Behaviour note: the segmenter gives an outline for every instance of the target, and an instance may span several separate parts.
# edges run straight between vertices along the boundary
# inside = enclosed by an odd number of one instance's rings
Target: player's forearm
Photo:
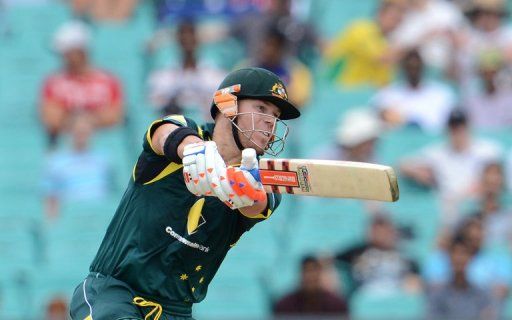
[[[259,201],[254,204],[251,206],[238,209],[244,216],[251,217],[261,214],[266,209],[267,205],[267,199],[266,197],[264,201]]]

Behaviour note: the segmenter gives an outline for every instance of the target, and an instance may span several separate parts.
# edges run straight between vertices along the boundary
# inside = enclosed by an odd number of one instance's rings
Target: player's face
[[[237,124],[245,134],[240,134],[240,139],[244,147],[256,148],[258,154],[263,154],[268,144],[275,139],[274,135],[276,131],[277,119],[279,118],[280,112],[277,106],[270,102],[256,99],[243,99],[238,102],[238,109]]]

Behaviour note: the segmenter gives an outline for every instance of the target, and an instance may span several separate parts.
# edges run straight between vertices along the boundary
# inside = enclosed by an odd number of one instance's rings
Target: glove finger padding
[[[235,174],[236,183],[238,184],[244,195],[246,195],[250,198],[255,201],[262,201],[266,198],[266,194],[261,183],[255,180],[253,176],[249,171],[241,170]]]
[[[199,153],[196,157],[196,163],[195,168],[197,171],[197,176],[198,182],[197,186],[200,191],[201,194],[208,196],[213,194],[209,183],[206,176],[206,167],[205,154],[203,153]],[[194,169],[194,166],[192,166],[192,169]]]
[[[238,195],[237,191],[234,190],[234,188],[237,188],[235,180],[231,180],[227,177],[231,174],[228,172],[232,172],[236,169],[232,167],[228,167],[226,170],[226,179],[221,181],[221,185],[225,193],[227,193],[229,198],[228,203],[230,203],[232,209],[235,209],[250,206],[255,202],[246,196],[242,195]]]
[[[218,197],[221,201],[225,202],[229,200],[229,198],[222,188],[220,181],[226,179],[225,175],[225,171],[226,171],[224,162],[218,153],[217,148],[215,144],[206,144],[205,154],[206,176],[214,195]]]
[[[261,184],[254,179],[250,172],[236,168],[231,168],[227,171],[228,179],[233,189],[239,197],[245,196],[249,198],[253,201],[262,201],[265,199],[266,195]]]
[[[205,177],[200,179],[200,178],[197,166],[198,164],[204,166],[204,143],[193,143],[185,146],[184,150],[183,165],[183,171],[184,179],[187,189],[192,193],[197,196],[205,195],[205,193],[209,191],[208,184]],[[202,161],[197,159],[202,156]]]
[[[201,196],[200,195],[194,183],[190,173],[189,170],[191,169],[187,166],[184,166],[183,169],[183,173],[185,184],[188,190],[192,193],[197,196]]]
[[[193,156],[188,156],[183,158],[183,174],[185,183],[188,190],[192,193],[197,196],[201,195],[197,186],[198,181],[196,171],[195,169],[193,174],[191,171],[191,166],[195,166]]]

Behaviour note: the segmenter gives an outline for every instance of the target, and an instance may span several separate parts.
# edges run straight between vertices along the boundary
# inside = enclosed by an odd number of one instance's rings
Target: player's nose
[[[274,124],[275,122],[273,118],[269,116],[265,116],[264,118],[263,116],[263,121],[265,125],[265,127],[269,132],[273,132]]]

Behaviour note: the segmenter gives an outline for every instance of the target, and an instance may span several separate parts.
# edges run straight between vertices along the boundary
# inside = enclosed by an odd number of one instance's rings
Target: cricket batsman
[[[268,219],[280,203],[279,195],[265,193],[259,180],[257,156],[265,153],[276,155],[283,149],[288,130],[283,120],[293,119],[300,116],[298,109],[288,101],[286,89],[282,81],[270,71],[259,68],[247,68],[231,72],[223,81],[214,96],[210,112],[215,122],[199,126],[192,120],[179,115],[172,115],[152,123],[144,136],[143,149],[132,172],[132,176],[90,269],[90,273],[76,288],[71,301],[70,312],[73,320],[159,319],[164,320],[192,320],[192,305],[204,299],[209,285],[226,255],[242,235],[258,222]]]

